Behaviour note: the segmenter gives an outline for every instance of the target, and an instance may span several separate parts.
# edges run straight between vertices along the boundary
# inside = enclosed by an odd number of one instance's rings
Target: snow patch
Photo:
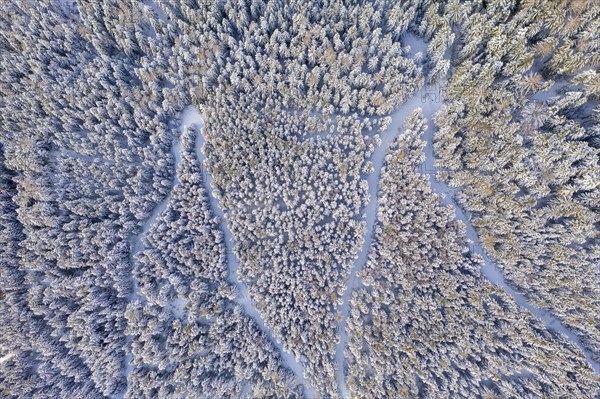
[[[1,358],[0,359],[0,364],[1,364],[9,360],[13,357],[14,357],[14,354],[10,353],[6,355]]]
[[[546,102],[551,98],[559,95],[559,90],[565,86],[565,82],[554,82],[551,86],[544,90],[538,92],[534,94],[529,97],[529,101],[533,101]]]
[[[163,10],[158,6],[154,0],[144,0],[143,3],[150,7],[156,14],[160,20],[166,24],[170,22],[169,18],[167,16]]]
[[[185,307],[186,307],[189,301],[186,299],[179,298],[175,298],[170,304],[172,311],[173,315],[177,318],[180,319],[184,318]]]
[[[416,58],[416,53],[421,53],[424,58],[427,55],[428,45],[426,41],[419,37],[411,33],[405,33],[402,37],[401,41],[403,46],[410,46],[410,49],[407,55],[410,58]]]

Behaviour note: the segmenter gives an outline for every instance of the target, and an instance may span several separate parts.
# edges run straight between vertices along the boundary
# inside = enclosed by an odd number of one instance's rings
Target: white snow
[[[239,262],[233,250],[233,240],[232,235],[226,223],[226,217],[220,207],[217,199],[213,193],[213,179],[211,173],[203,173],[205,187],[208,193],[211,208],[214,213],[220,220],[220,227],[224,234],[224,242],[226,247],[228,270],[228,281],[236,286],[239,292],[236,301],[242,308],[247,316],[249,316],[256,324],[259,329],[268,337],[270,337],[273,344],[279,351],[283,362],[294,374],[299,384],[303,386],[305,396],[311,399],[314,395],[314,388],[310,387],[304,377],[304,369],[301,363],[296,359],[294,355],[286,351],[282,344],[272,333],[270,328],[266,326],[262,317],[252,302],[245,284],[239,280],[237,271]],[[183,110],[181,118],[182,122],[182,126],[196,126],[198,133],[196,144],[196,156],[201,165],[203,171],[207,171],[204,165],[205,157],[203,150],[205,141],[202,132],[204,125],[203,117],[195,106],[188,106]]]
[[[555,81],[551,86],[544,90],[538,92],[530,96],[529,100],[544,102],[548,101],[551,98],[557,96],[560,89],[565,86],[565,82]]]
[[[181,319],[184,317],[184,312],[187,305],[189,301],[186,299],[179,298],[175,298],[170,304],[173,314],[176,318]]]
[[[156,204],[147,220],[143,223],[142,230],[132,238],[132,250],[130,255],[131,265],[135,264],[137,254],[144,250],[144,239],[154,224],[156,224],[158,217],[166,208],[171,198],[173,189],[179,182],[177,175],[181,158],[181,145],[178,137],[173,139],[171,151],[175,161],[175,170],[171,189],[168,194],[160,203]],[[139,286],[134,274],[132,272],[132,277],[134,285],[130,301],[141,298],[139,292]]]
[[[402,37],[402,43],[403,47],[407,45],[410,46],[410,50],[408,53],[408,58],[413,58],[413,60],[418,52],[422,53],[423,57],[427,55],[428,44],[423,40],[417,36],[411,33],[405,33]]]
[[[1,364],[9,360],[13,357],[14,357],[14,354],[10,353],[6,355],[1,358],[0,359],[0,364]]]
[[[524,296],[511,287],[505,280],[502,272],[495,263],[484,251],[476,232],[469,220],[468,214],[459,206],[454,198],[459,189],[450,187],[434,177],[437,171],[432,143],[435,130],[432,117],[442,104],[443,86],[436,84],[419,90],[391,115],[393,121],[385,134],[381,135],[381,145],[377,147],[371,157],[375,171],[367,176],[370,200],[364,211],[364,218],[366,225],[365,235],[362,246],[354,261],[342,299],[342,303],[338,309],[342,319],[336,324],[339,338],[335,354],[338,387],[343,398],[348,398],[344,375],[344,353],[348,340],[346,324],[350,306],[350,298],[353,291],[362,286],[358,273],[366,263],[373,236],[373,229],[376,221],[378,184],[382,166],[388,147],[400,133],[400,128],[411,113],[419,107],[428,122],[428,127],[422,138],[426,143],[424,150],[426,158],[422,165],[422,173],[428,174],[433,191],[439,195],[445,205],[451,205],[455,210],[456,219],[461,221],[466,227],[466,236],[472,252],[481,255],[485,261],[481,268],[482,275],[492,283],[502,289],[520,306],[526,309],[543,322],[547,328],[562,334],[583,353],[589,364],[595,371],[600,373],[600,365],[585,348],[577,335],[568,329],[551,313],[531,305]],[[228,280],[238,288],[239,294],[236,301],[264,334],[272,338],[272,342],[279,350],[284,363],[295,375],[299,383],[303,386],[305,395],[310,399],[314,396],[314,388],[310,387],[304,377],[304,369],[300,361],[288,352],[265,324],[260,314],[252,302],[245,284],[237,278],[238,260],[234,253],[232,235],[226,223],[226,218],[212,190],[212,176],[208,173],[204,173],[205,181],[211,208],[220,221],[220,226],[224,234],[229,272]],[[202,130],[204,125],[202,116],[196,107],[188,106],[181,113],[181,128],[195,125],[199,131],[196,143],[196,156],[205,172],[204,162],[205,158],[203,151],[204,141]],[[149,219],[144,224],[142,232],[134,238],[134,254],[144,249],[142,239],[156,221],[157,217],[166,207],[171,194],[155,207]],[[555,95],[559,85],[555,85],[531,98],[537,100],[544,100]],[[179,140],[174,140],[172,151],[177,168],[181,159]],[[410,35],[404,35],[412,51],[424,51],[418,40],[412,40]],[[173,303],[175,314],[182,314],[186,303],[183,299]],[[134,296],[138,296],[137,282],[135,281]],[[174,175],[173,187],[178,183],[177,174]],[[127,372],[131,371],[129,361]]]
[[[160,20],[161,20],[165,23],[169,23],[169,19],[163,10],[158,6],[154,0],[143,0],[143,3],[150,7],[156,14]]]
[[[567,89],[572,83],[571,77],[579,75],[583,73],[596,70],[596,67],[585,67],[573,72],[567,76],[561,78],[553,82],[550,86],[543,90],[537,92],[530,96],[528,100],[533,101],[546,102],[551,98],[560,95],[561,90]],[[539,72],[539,70],[535,72]]]
[[[194,127],[199,130],[203,129],[204,125],[203,117],[195,106],[191,105],[186,107],[182,110],[180,118],[181,120],[181,128],[185,130],[185,127]],[[196,150],[198,150],[198,143],[196,143]],[[204,157],[203,153],[201,154],[195,154]],[[200,136],[200,137],[204,143],[203,138],[204,137]],[[204,168],[203,164],[201,168]]]

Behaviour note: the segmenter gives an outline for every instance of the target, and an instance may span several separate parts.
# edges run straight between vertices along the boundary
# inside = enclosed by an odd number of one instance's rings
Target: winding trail
[[[143,240],[154,224],[156,224],[158,217],[166,208],[172,196],[173,189],[179,184],[178,174],[179,170],[179,165],[182,159],[181,152],[181,144],[178,136],[173,139],[171,151],[175,161],[175,167],[173,179],[170,191],[166,197],[154,207],[148,219],[144,222],[143,227],[140,233],[134,237],[133,242],[134,243],[133,250],[133,254],[136,254],[140,252],[144,249],[144,242]]]
[[[234,241],[226,222],[226,218],[213,192],[213,179],[204,166],[205,160],[203,149],[205,142],[202,132],[204,125],[203,117],[195,106],[188,106],[181,113],[181,123],[182,129],[188,126],[194,126],[197,130],[196,146],[195,151],[198,162],[200,162],[203,173],[203,179],[213,213],[218,217],[221,230],[224,234],[224,242],[226,249],[228,272],[228,281],[237,287],[239,294],[235,300],[242,308],[247,316],[251,318],[262,333],[267,336],[280,353],[282,361],[294,374],[298,382],[303,388],[305,398],[314,398],[314,389],[307,382],[304,376],[304,367],[291,353],[286,351],[281,342],[273,335],[271,329],[265,325],[262,317],[250,298],[246,285],[238,279],[238,266],[239,262],[233,250]]]
[[[178,174],[179,166],[181,159],[181,144],[178,137],[173,139],[171,151],[175,161],[175,167],[172,185],[169,192],[162,201],[156,204],[147,220],[144,223],[140,232],[132,238],[130,257],[130,262],[133,267],[137,262],[136,256],[144,249],[144,239],[154,224],[156,224],[158,217],[166,208],[171,198],[173,190],[179,183]],[[144,298],[140,295],[138,282],[132,271],[133,288],[132,293],[129,298],[129,303],[137,299],[144,301]]]
[[[144,302],[146,299],[139,293],[139,285],[134,270],[137,263],[137,255],[145,248],[144,240],[149,231],[157,222],[159,216],[166,208],[172,196],[173,189],[179,184],[178,174],[181,158],[181,145],[179,137],[174,137],[171,148],[171,152],[174,158],[174,173],[171,188],[168,193],[162,201],[156,204],[149,216],[143,224],[140,232],[136,235],[132,237],[130,247],[129,260],[132,267],[131,272],[131,276],[133,288],[128,300],[129,303],[138,300]],[[125,357],[125,377],[128,381],[128,376],[133,370],[133,353],[128,353]],[[133,339],[131,335],[126,335],[127,346],[131,346]],[[114,398],[124,398],[127,390],[127,386],[124,393],[114,396]]]
[[[366,264],[373,237],[373,231],[377,216],[378,188],[381,170],[388,148],[401,133],[401,127],[408,116],[417,108],[427,108],[431,115],[438,109],[442,102],[427,101],[433,94],[438,92],[436,86],[428,86],[418,90],[395,111],[391,114],[392,122],[385,133],[381,134],[381,143],[374,151],[370,159],[375,171],[367,176],[368,190],[370,199],[363,211],[364,219],[366,226],[365,234],[362,246],[355,259],[349,275],[349,279],[342,296],[342,304],[337,308],[341,317],[337,324],[337,331],[339,340],[336,346],[335,359],[337,370],[337,384],[342,398],[347,398],[348,394],[345,382],[345,358],[344,354],[348,339],[346,328],[346,324],[349,311],[351,294],[356,289],[363,287],[362,281],[357,274]]]
[[[419,107],[427,121],[427,128],[422,138],[427,143],[424,149],[425,159],[421,166],[421,173],[428,175],[433,191],[441,197],[444,205],[451,205],[455,210],[456,219],[464,223],[466,227],[466,235],[471,252],[481,255],[485,261],[481,268],[482,275],[493,284],[499,287],[521,307],[526,309],[542,322],[548,329],[562,334],[581,351],[590,365],[596,372],[600,374],[600,364],[594,360],[591,353],[584,346],[578,336],[563,325],[558,318],[548,311],[540,309],[530,304],[525,296],[518,292],[507,283],[501,270],[484,250],[467,214],[458,204],[454,198],[460,189],[451,187],[435,178],[437,171],[432,143],[435,129],[433,116],[443,104],[442,93],[443,86],[434,85],[421,88],[392,114],[392,122],[388,129],[381,137],[381,144],[375,150],[371,158],[375,170],[367,177],[370,200],[363,212],[366,223],[365,237],[361,248],[354,262],[342,299],[342,303],[338,309],[341,317],[337,324],[339,341],[336,347],[335,358],[337,370],[337,382],[342,398],[349,398],[345,382],[345,359],[344,354],[348,340],[346,324],[349,311],[351,294],[356,289],[363,287],[362,282],[357,274],[366,264],[373,236],[373,229],[376,221],[378,184],[382,165],[389,146],[401,133],[401,128],[406,118]]]

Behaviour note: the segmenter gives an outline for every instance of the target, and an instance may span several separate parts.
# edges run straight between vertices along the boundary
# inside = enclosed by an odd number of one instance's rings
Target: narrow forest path
[[[455,218],[463,223],[466,227],[466,238],[471,242],[469,246],[471,252],[479,255],[484,259],[484,263],[481,267],[481,274],[489,281],[500,288],[515,301],[517,305],[528,310],[550,330],[563,334],[566,338],[582,352],[590,366],[598,373],[600,373],[600,364],[594,360],[591,352],[587,350],[577,335],[562,324],[560,320],[549,311],[538,308],[529,303],[528,299],[506,282],[502,271],[495,261],[485,251],[473,226],[470,221],[470,214],[461,208],[455,199],[456,195],[461,188],[450,187],[446,183],[436,179],[437,169],[435,165],[435,156],[433,148],[433,139],[435,131],[433,116],[436,111],[437,107],[425,107],[422,114],[427,120],[427,129],[422,138],[427,143],[424,149],[425,159],[421,167],[421,172],[428,175],[432,189],[442,198],[443,204],[452,206],[455,211]]]
[[[418,90],[395,111],[391,114],[392,122],[385,133],[381,134],[381,143],[375,150],[370,159],[375,170],[367,176],[369,198],[369,202],[363,210],[364,219],[366,223],[365,234],[361,248],[354,261],[350,273],[349,278],[342,297],[342,304],[337,308],[341,317],[337,324],[337,330],[339,341],[336,346],[335,359],[337,370],[337,385],[343,399],[348,397],[345,381],[345,358],[344,354],[348,339],[346,328],[347,318],[349,313],[351,296],[353,291],[363,286],[358,273],[366,264],[373,237],[373,232],[377,217],[378,190],[381,170],[388,148],[401,133],[401,128],[405,120],[417,108],[426,109],[430,115],[437,111],[441,105],[441,101],[432,101],[429,94],[435,93],[438,88],[434,86],[428,86]]]
[[[273,335],[271,330],[266,324],[250,298],[246,285],[238,279],[238,268],[239,262],[233,250],[234,243],[232,235],[227,225],[225,216],[213,192],[213,179],[204,166],[205,158],[203,150],[205,142],[202,132],[204,125],[203,117],[195,106],[188,106],[181,112],[181,127],[194,126],[197,130],[196,146],[195,151],[198,162],[200,162],[203,173],[203,179],[208,195],[212,212],[219,218],[221,230],[224,234],[224,242],[226,249],[228,272],[228,281],[238,288],[239,294],[235,300],[242,308],[247,316],[254,321],[259,329],[279,351],[283,364],[291,370],[299,383],[303,388],[305,397],[311,399],[314,395],[314,388],[310,387],[304,376],[304,367],[295,357],[292,353],[286,351],[281,342]]]
[[[138,281],[134,272],[137,261],[137,255],[143,251],[145,247],[145,238],[153,226],[157,223],[159,215],[165,210],[172,196],[173,189],[179,184],[178,173],[181,160],[181,145],[179,137],[174,137],[171,147],[171,152],[174,158],[174,172],[171,187],[168,194],[164,197],[162,201],[156,204],[149,216],[143,224],[140,232],[131,238],[129,259],[132,269],[131,276],[133,289],[127,301],[130,302],[137,300],[145,301],[145,298],[140,294]],[[130,350],[125,359],[125,376],[127,381],[129,375],[133,369],[133,363],[132,365],[133,356]],[[131,346],[133,337],[126,334],[127,345]],[[121,395],[116,395],[115,398],[125,398],[125,392]]]

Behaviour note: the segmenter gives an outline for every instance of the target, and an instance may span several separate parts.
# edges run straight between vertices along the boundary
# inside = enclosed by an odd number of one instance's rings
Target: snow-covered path
[[[166,208],[171,198],[173,190],[178,183],[179,185],[178,174],[179,166],[181,159],[181,144],[177,136],[173,141],[171,151],[175,161],[175,167],[172,185],[170,191],[160,203],[156,204],[147,220],[144,223],[140,232],[132,238],[132,241],[130,257],[131,264],[134,265],[136,261],[137,254],[144,250],[144,239],[154,224],[156,224],[158,217]],[[141,299],[139,292],[139,286],[134,274],[132,272],[133,290],[129,300]]]
[[[366,228],[363,244],[351,268],[349,279],[342,297],[342,303],[337,310],[341,316],[337,324],[337,332],[340,340],[336,346],[335,359],[337,370],[337,382],[342,398],[348,398],[344,375],[344,353],[348,340],[346,329],[346,323],[349,311],[351,294],[356,289],[362,287],[362,283],[357,274],[366,264],[373,237],[373,230],[376,222],[378,197],[377,195],[381,169],[388,148],[401,133],[401,128],[406,118],[417,108],[427,109],[431,115],[440,108],[441,102],[436,102],[430,98],[436,96],[439,91],[437,86],[428,86],[418,90],[391,115],[392,122],[385,133],[381,135],[381,143],[375,150],[370,159],[373,163],[374,171],[367,177],[369,196],[369,202],[363,211]]]
[[[547,328],[562,334],[583,353],[589,364],[596,372],[600,372],[600,366],[592,357],[590,352],[586,350],[578,336],[568,329],[551,313],[531,305],[524,296],[509,285],[505,280],[502,272],[495,263],[484,251],[476,232],[467,215],[453,198],[460,189],[450,187],[435,178],[437,171],[432,143],[435,129],[433,116],[440,108],[442,104],[443,86],[438,84],[420,89],[392,114],[392,122],[388,130],[381,137],[381,145],[377,147],[371,158],[375,170],[367,177],[370,200],[364,211],[366,226],[364,241],[351,270],[349,279],[342,298],[342,303],[338,309],[341,318],[337,325],[339,341],[336,347],[335,359],[337,370],[337,383],[343,399],[348,397],[344,374],[344,353],[348,340],[346,329],[346,323],[349,312],[351,293],[363,285],[357,274],[366,264],[373,236],[373,229],[376,221],[378,184],[382,165],[388,147],[401,132],[400,130],[406,118],[419,107],[427,121],[427,129],[422,139],[426,141],[424,152],[426,157],[421,167],[421,172],[429,176],[431,187],[443,200],[444,205],[451,205],[455,210],[456,219],[465,224],[467,239],[471,242],[470,249],[473,253],[481,255],[485,261],[481,268],[482,275],[493,284],[501,288],[521,307],[526,309],[543,322]]]
[[[133,288],[128,300],[130,302],[137,300],[145,301],[145,298],[139,292],[139,285],[136,277],[134,271],[137,260],[137,255],[144,250],[144,239],[150,230],[157,222],[159,216],[166,208],[171,198],[173,190],[179,182],[178,175],[179,166],[181,159],[181,144],[178,137],[174,137],[172,144],[171,151],[175,161],[174,172],[171,188],[165,198],[155,206],[149,216],[143,224],[140,232],[131,239],[129,258],[132,269],[131,277]],[[125,360],[125,374],[126,380],[133,369],[132,361],[133,359],[133,354],[127,354]],[[127,344],[131,345],[133,336],[126,336]],[[120,395],[115,395],[115,398],[125,398],[125,391]]]
[[[157,221],[158,217],[166,208],[171,198],[173,190],[179,183],[178,175],[179,165],[181,161],[181,144],[179,139],[177,136],[173,141],[171,152],[175,160],[175,169],[171,189],[166,197],[154,207],[148,219],[144,222],[143,227],[139,234],[134,237],[133,254],[137,254],[144,249],[144,244],[143,239]]]
[[[221,230],[223,231],[227,257],[228,271],[228,281],[236,286],[239,292],[236,302],[241,306],[247,316],[251,318],[256,324],[259,329],[270,339],[272,343],[279,351],[283,362],[294,374],[298,382],[302,385],[305,397],[310,398],[314,397],[314,388],[310,387],[304,377],[304,367],[291,353],[286,351],[282,344],[273,335],[269,327],[266,326],[260,314],[251,300],[246,286],[243,282],[239,281],[237,272],[238,266],[238,260],[233,250],[233,240],[232,235],[227,225],[225,215],[220,207],[217,199],[213,194],[213,180],[210,173],[203,173],[204,182],[208,195],[212,212],[219,218]],[[204,124],[202,116],[196,107],[192,106],[188,106],[182,112],[181,120],[182,128],[186,126],[195,126],[197,130],[198,134],[196,141],[196,157],[202,166],[202,170],[206,171],[204,164],[205,156],[203,150],[205,141],[202,132]]]
[[[493,284],[499,287],[516,302],[518,306],[526,309],[543,322],[548,329],[562,334],[582,352],[589,364],[596,372],[600,374],[600,364],[594,360],[591,353],[586,349],[577,335],[562,324],[559,319],[550,312],[536,307],[530,304],[525,296],[517,291],[507,283],[501,270],[493,259],[486,253],[470,220],[470,215],[459,206],[455,198],[460,188],[449,187],[446,183],[436,179],[435,157],[433,147],[433,139],[435,128],[432,116],[439,107],[428,106],[423,108],[423,115],[427,120],[428,127],[422,138],[427,143],[424,149],[425,159],[421,169],[423,173],[428,174],[432,189],[442,198],[444,205],[451,205],[455,210],[456,219],[464,223],[466,227],[466,237],[470,242],[470,251],[483,257],[484,263],[481,268],[482,275]]]

